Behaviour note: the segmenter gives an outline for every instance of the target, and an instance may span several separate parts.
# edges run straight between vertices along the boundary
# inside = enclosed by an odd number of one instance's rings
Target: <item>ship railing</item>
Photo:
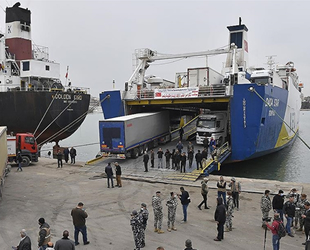
[[[222,97],[226,96],[226,86],[224,85],[221,85],[217,86],[201,86],[199,87],[198,96],[190,98],[207,97],[211,97],[209,98],[216,97]],[[144,89],[140,89],[142,90],[132,91],[124,91],[123,94],[123,98],[127,100],[147,99],[155,99],[155,92],[154,90]]]
[[[27,86],[23,87],[20,87],[8,88],[8,91],[24,91],[43,92],[65,92],[77,94],[88,94],[90,93],[90,89],[88,88],[75,87],[71,88],[55,88],[40,86]]]

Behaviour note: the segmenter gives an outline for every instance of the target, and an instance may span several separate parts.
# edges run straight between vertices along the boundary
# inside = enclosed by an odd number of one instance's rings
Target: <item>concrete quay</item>
[[[216,235],[216,225],[213,218],[216,205],[216,182],[219,176],[210,176],[209,187],[211,188],[208,197],[209,210],[200,210],[196,207],[202,199],[200,192],[200,180],[195,182],[170,180],[166,178],[175,171],[151,169],[146,174],[140,156],[138,159],[118,160],[123,172],[123,188],[108,188],[103,173],[107,162],[116,160],[108,159],[92,165],[86,165],[80,161],[76,165],[64,164],[63,168],[57,168],[57,160],[45,158],[40,158],[38,163],[25,167],[23,172],[16,172],[17,166],[13,166],[11,172],[6,180],[3,197],[0,203],[0,249],[9,249],[19,243],[19,232],[22,228],[26,229],[33,243],[33,249],[36,249],[38,229],[38,219],[43,216],[52,228],[53,242],[61,238],[63,230],[68,229],[73,239],[73,226],[70,214],[71,210],[81,200],[90,216],[87,220],[89,246],[79,245],[75,249],[96,250],[127,250],[135,248],[131,228],[129,222],[130,214],[133,209],[139,209],[141,203],[145,202],[148,206],[150,215],[146,232],[146,250],[152,250],[161,245],[167,250],[185,249],[184,245],[185,239],[192,239],[193,247],[200,250],[212,249],[263,249],[265,232],[261,226],[260,199],[264,190],[268,189],[276,193],[280,188],[286,192],[294,187],[310,196],[310,184],[293,183],[241,178],[235,177],[241,182],[243,191],[240,196],[240,210],[234,212],[233,231],[225,233],[223,242],[212,241]],[[177,231],[167,232],[167,208],[164,203],[171,191],[178,192],[181,185],[190,193],[192,201],[188,208],[188,223],[182,224],[182,208],[180,203],[177,209],[176,223]],[[162,192],[164,215],[163,226],[164,234],[153,233],[153,212],[151,206],[151,197],[158,189]],[[287,236],[282,239],[280,249],[303,249],[302,243],[305,237],[301,232],[296,232],[294,238]],[[267,231],[266,249],[272,249],[271,242],[271,232]],[[225,177],[227,182],[231,177]]]

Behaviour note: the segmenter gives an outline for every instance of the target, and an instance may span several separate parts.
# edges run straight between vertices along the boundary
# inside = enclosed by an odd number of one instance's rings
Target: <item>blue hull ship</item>
[[[217,144],[218,152],[228,151],[222,159],[231,162],[241,161],[263,156],[277,151],[293,143],[299,128],[299,113],[301,106],[302,92],[301,94],[302,85],[299,81],[293,61],[279,66],[275,64],[272,57],[268,57],[268,68],[258,67],[249,67],[248,58],[248,43],[247,36],[248,28],[240,20],[238,25],[227,27],[229,31],[229,43],[226,48],[190,53],[164,55],[150,49],[141,49],[136,51],[136,68],[129,79],[125,84],[125,91],[113,90],[104,92],[100,94],[102,108],[106,119],[119,116],[137,113],[168,110],[170,114],[171,133],[172,139],[177,139],[175,135],[182,127],[188,140],[195,139],[197,144],[204,144],[206,137],[209,141],[213,136]],[[207,57],[221,54],[227,54],[226,61],[220,72],[212,69],[208,65],[196,68],[189,68],[182,72],[176,73],[174,82],[151,74],[146,76],[146,72],[152,63],[156,61],[203,56]]]

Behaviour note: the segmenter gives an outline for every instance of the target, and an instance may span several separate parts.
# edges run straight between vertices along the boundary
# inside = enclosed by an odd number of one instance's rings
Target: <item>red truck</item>
[[[8,160],[8,162],[13,162],[13,161],[17,162],[17,154],[20,150],[23,161],[22,165],[24,166],[28,166],[31,162],[38,162],[38,149],[36,141],[34,135],[30,133],[19,133],[15,135],[17,136],[12,136],[8,135],[7,138]]]

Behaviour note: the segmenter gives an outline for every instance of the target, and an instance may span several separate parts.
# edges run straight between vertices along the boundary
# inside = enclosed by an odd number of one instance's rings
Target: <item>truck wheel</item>
[[[139,154],[139,149],[138,148],[134,148],[133,150],[132,148],[131,154],[131,158],[135,159],[138,158]]]
[[[26,156],[22,156],[23,162],[22,160],[22,165],[23,167],[28,166],[29,166],[30,162],[29,158]]]

